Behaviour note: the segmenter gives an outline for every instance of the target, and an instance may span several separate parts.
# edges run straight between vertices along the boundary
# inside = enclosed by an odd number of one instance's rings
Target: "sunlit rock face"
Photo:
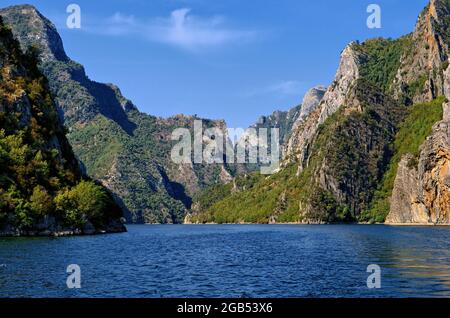
[[[449,111],[450,103],[447,101],[443,104],[444,112],[443,120],[434,125],[432,134],[430,135],[422,146],[418,165],[414,165],[408,164],[410,158],[404,157],[399,166],[391,202],[391,210],[386,221],[388,223],[423,223],[446,224],[450,224],[450,120]],[[450,67],[443,72],[444,82],[444,91],[448,99],[450,96]]]
[[[285,161],[290,162],[294,161],[299,162],[300,169],[301,171],[308,154],[308,147],[316,133],[319,125],[323,123],[326,119],[338,110],[345,103],[351,89],[355,84],[359,77],[359,66],[361,62],[361,57],[359,52],[355,48],[356,43],[351,43],[342,51],[340,63],[333,83],[325,92],[318,105],[316,103],[317,99],[322,93],[323,87],[314,92],[315,97],[311,98],[307,95],[306,97],[311,103],[308,111],[306,111],[307,117],[300,120],[294,127],[290,138],[287,144],[285,155]]]

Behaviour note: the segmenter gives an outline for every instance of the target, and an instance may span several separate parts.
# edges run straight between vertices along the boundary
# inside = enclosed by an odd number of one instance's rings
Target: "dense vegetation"
[[[389,199],[391,195],[399,161],[403,155],[408,153],[418,157],[420,146],[431,132],[432,126],[442,118],[442,104],[445,99],[441,97],[432,102],[414,105],[407,109],[406,117],[399,126],[398,132],[393,125],[388,129],[380,123],[380,117],[373,107],[369,107],[362,114],[355,112],[345,117],[343,108],[328,119],[320,128],[312,150],[308,166],[297,178],[295,164],[272,176],[266,177],[255,174],[238,177],[233,185],[219,186],[208,189],[195,199],[196,210],[203,212],[194,214],[192,221],[201,223],[208,222],[227,223],[250,222],[266,223],[271,221],[284,222],[298,222],[306,219],[311,220],[331,222],[351,221],[372,222],[383,222],[389,211]],[[354,193],[358,198],[350,202],[359,202],[354,206],[338,202],[331,192],[315,185],[314,174],[323,164],[326,159],[327,173],[335,177],[339,187],[347,187],[344,193]],[[378,143],[379,147],[366,156],[361,146],[367,144],[360,138],[363,131],[370,131],[372,135],[370,143]],[[398,122],[405,117],[405,109],[398,106],[394,119]],[[308,201],[314,209],[309,211],[303,208],[307,206]],[[372,138],[379,132],[377,141]],[[418,162],[411,162],[412,167]],[[363,183],[358,186],[357,180]]]
[[[344,105],[320,126],[308,151],[309,156],[303,171],[298,175],[296,165],[291,165],[275,175],[266,178],[254,175],[249,177],[245,186],[238,186],[243,178],[238,178],[234,187],[217,187],[206,192],[193,204],[205,213],[194,213],[193,221],[202,222],[208,221],[223,222],[291,222],[304,221],[347,222],[351,221],[380,222],[384,221],[390,208],[389,199],[391,195],[399,161],[404,154],[410,153],[417,157],[420,146],[431,132],[431,126],[442,117],[442,97],[425,104],[417,104],[407,108],[416,97],[424,93],[425,85],[429,78],[426,74],[419,74],[412,80],[406,83],[395,100],[390,97],[398,87],[393,87],[394,80],[399,72],[403,57],[410,58],[414,48],[422,43],[412,43],[412,35],[395,40],[378,38],[353,46],[360,54],[359,69],[361,77],[349,98],[363,103],[355,109]],[[215,203],[205,205],[206,197]],[[411,166],[418,164],[414,159]],[[449,63],[443,63],[444,69]]]
[[[112,220],[120,218],[121,210],[114,202],[111,195],[102,187],[87,179],[83,179],[76,160],[65,136],[65,131],[59,120],[55,105],[49,91],[47,80],[38,70],[36,54],[33,49],[26,54],[22,53],[18,44],[13,38],[10,29],[0,20],[0,227],[8,225],[21,230],[30,230],[45,217],[54,217],[62,226],[80,228],[89,220],[95,227],[102,227]]]
[[[163,119],[140,113],[114,86],[94,82],[87,78],[82,66],[72,61],[65,55],[60,38],[49,21],[38,14],[31,19],[22,9],[34,11],[28,5],[5,10],[7,16],[23,46],[37,45],[41,56],[40,70],[48,77],[51,89],[68,125],[68,137],[88,173],[108,186],[114,193],[116,199],[125,209],[128,222],[175,223],[182,222],[187,210],[192,208],[191,220],[195,222],[250,222],[254,223],[311,221],[322,222],[383,221],[389,209],[389,203],[398,163],[404,154],[411,153],[417,157],[419,147],[431,130],[431,126],[442,116],[441,99],[425,104],[410,105],[442,94],[443,85],[442,72],[448,65],[443,53],[435,56],[433,41],[442,36],[447,44],[449,31],[448,12],[438,12],[439,21],[431,21],[433,30],[429,30],[426,14],[422,16],[414,33],[396,40],[378,38],[353,45],[355,61],[359,70],[360,79],[349,87],[343,105],[320,126],[306,149],[307,154],[305,162],[290,164],[275,175],[265,176],[251,173],[236,177],[232,183],[221,185],[224,170],[219,165],[174,165],[168,157],[172,146],[170,135],[173,129],[182,127],[192,129],[192,121],[198,117],[177,116]],[[61,204],[66,204],[65,210],[82,210],[79,193],[95,185],[89,182],[80,184],[74,171],[75,177],[57,175],[62,185],[51,189],[52,184],[37,183],[24,197],[33,211],[58,210]],[[282,143],[287,141],[299,110],[297,106],[289,112],[277,112],[261,120],[255,127],[280,127]],[[15,145],[28,144],[29,138],[26,131],[15,139],[8,140],[11,133],[5,130],[2,138],[7,160],[14,161]],[[30,153],[26,162],[58,164],[61,156],[47,151],[53,147],[45,147],[38,153]],[[256,170],[258,165],[232,168],[226,165],[228,172]],[[442,0],[437,10],[448,10],[448,0]],[[220,125],[220,122],[207,121],[206,126]],[[31,100],[38,95],[30,88]],[[37,166],[33,166],[33,173],[41,173]],[[56,119],[56,111],[48,115]],[[425,65],[434,65],[431,72]],[[92,188],[91,192],[103,197]],[[411,160],[411,167],[418,163]]]
[[[173,181],[176,176],[169,175],[171,169],[176,170],[177,166],[173,165],[169,156],[173,143],[171,139],[171,132],[180,126],[190,128],[193,123],[193,119],[186,117],[182,117],[165,120],[143,114],[137,111],[131,111],[127,114],[129,119],[136,127],[132,135],[128,134],[114,121],[108,119],[102,115],[98,115],[87,124],[71,131],[68,137],[77,155],[84,164],[87,173],[94,178],[105,181],[109,184],[109,175],[120,173],[121,178],[115,178],[114,183],[111,182],[111,188],[118,197],[125,209],[125,216],[129,222],[146,223],[182,223],[187,209],[191,207],[192,197],[196,189],[187,189],[182,183]],[[186,184],[190,182],[201,188],[217,183],[219,179],[220,169],[217,165],[204,165],[194,164],[197,180],[187,180]],[[205,121],[205,125],[212,125],[215,123]]]
[[[274,175],[266,177],[254,174],[237,178],[233,187],[216,187],[204,193],[195,203],[201,212],[191,219],[195,222],[208,222],[212,221],[220,223],[251,222],[265,223],[270,222],[296,222],[305,221],[324,222],[359,221],[362,210],[367,209],[374,195],[374,191],[381,180],[392,153],[390,145],[394,139],[397,125],[404,118],[405,108],[381,93],[378,88],[367,81],[360,80],[355,91],[357,99],[364,102],[362,111],[354,110],[350,107],[343,106],[320,126],[310,151],[310,156],[305,169],[297,176],[297,165],[291,165]],[[321,175],[328,175],[325,183],[321,179]]]
[[[437,122],[442,119],[443,113],[442,105],[444,101],[445,97],[440,97],[429,103],[423,103],[414,105],[408,108],[408,115],[401,125],[393,144],[393,148],[394,154],[390,161],[382,182],[376,192],[375,197],[370,209],[364,212],[362,220],[372,222],[383,222],[388,214],[390,209],[390,204],[389,200],[392,194],[395,179],[399,162],[405,154],[411,154],[416,158],[409,163],[411,167],[417,167],[420,151],[420,147],[432,130],[432,126]]]
[[[385,92],[388,92],[397,72],[399,68],[402,55],[411,45],[411,36],[405,36],[395,40],[379,38],[368,40],[356,47],[364,54],[365,58],[364,62],[361,67],[361,76],[376,86],[380,88]]]

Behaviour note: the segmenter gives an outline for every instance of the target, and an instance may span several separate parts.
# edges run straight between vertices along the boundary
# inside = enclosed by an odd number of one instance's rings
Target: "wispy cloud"
[[[270,92],[277,93],[283,95],[298,95],[304,90],[305,84],[301,82],[297,81],[289,80],[287,81],[283,81],[275,84],[268,87],[268,91]]]
[[[85,30],[106,35],[115,36],[121,36],[132,35],[139,36],[149,41],[162,43],[189,50],[196,50],[208,47],[213,47],[235,42],[247,41],[255,37],[258,32],[247,30],[243,30],[227,27],[225,18],[220,16],[204,17],[195,16],[191,13],[191,9],[187,8],[183,8],[174,11],[167,17],[159,17],[144,21],[138,19],[134,16],[124,14],[119,12],[97,24],[85,26]]]
[[[283,80],[285,81],[280,81],[262,88],[256,89],[251,91],[246,94],[247,96],[252,97],[260,95],[276,95],[281,97],[292,96],[300,96],[305,90],[307,86],[306,83],[294,80]]]

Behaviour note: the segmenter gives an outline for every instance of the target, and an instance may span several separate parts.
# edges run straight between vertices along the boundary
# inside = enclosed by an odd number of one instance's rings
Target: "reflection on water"
[[[46,238],[0,238],[0,292],[3,297],[233,297],[247,296],[262,297],[450,297],[450,227],[405,227],[342,225],[330,226],[315,226],[281,225],[277,226],[247,225],[236,226],[220,225],[200,226],[129,226],[129,232],[115,235],[50,239]],[[66,289],[66,267],[70,264],[79,264],[82,271],[82,288],[78,290]],[[382,271],[382,288],[377,290],[366,288],[367,275],[366,269],[369,264],[378,264]]]

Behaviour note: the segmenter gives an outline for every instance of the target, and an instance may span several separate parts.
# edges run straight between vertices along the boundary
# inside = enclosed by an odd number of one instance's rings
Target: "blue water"
[[[243,225],[165,226],[128,225],[129,233],[99,236],[58,238],[0,238],[0,297],[285,297],[450,297],[450,228],[369,226],[349,225],[317,226],[283,225]],[[81,289],[68,289],[66,285],[67,274],[66,269],[69,264],[78,264],[81,269]],[[378,264],[381,268],[381,289],[368,289],[366,268],[369,264]]]

